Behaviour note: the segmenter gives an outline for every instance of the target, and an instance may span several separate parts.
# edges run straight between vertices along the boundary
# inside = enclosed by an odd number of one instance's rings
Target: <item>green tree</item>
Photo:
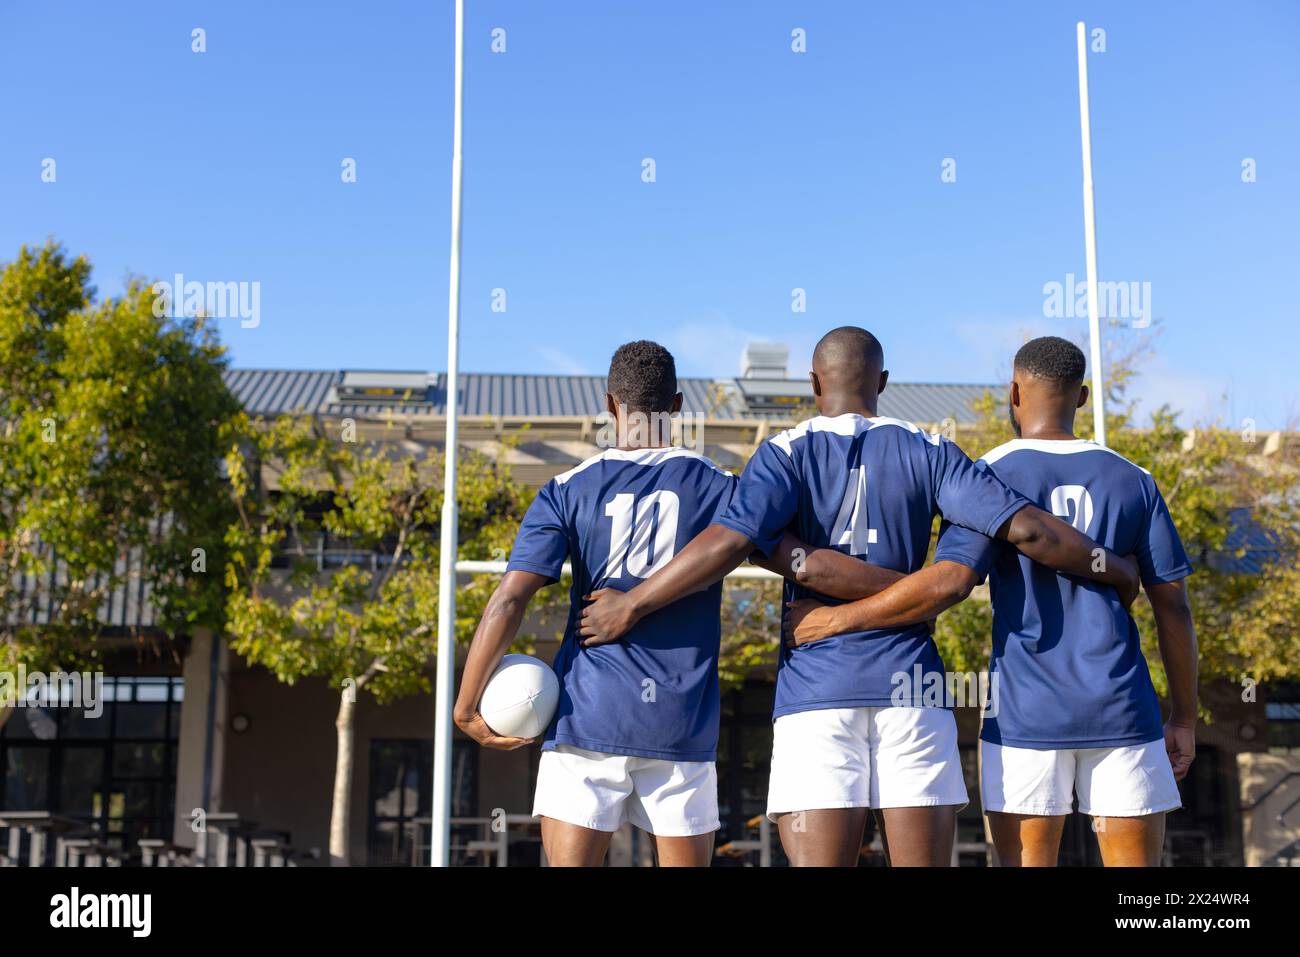
[[[152,604],[155,624],[166,641],[202,625],[219,626],[223,610],[221,578],[224,533],[230,504],[221,473],[221,430],[238,409],[224,383],[224,352],[202,320],[172,320],[155,314],[155,295],[141,281],[131,281],[122,297],[96,302],[89,261],[50,241],[38,249],[24,247],[0,275],[0,605],[0,670],[54,671],[93,668],[103,658],[101,609],[115,588],[143,586]],[[21,587],[22,577],[45,583],[41,588]],[[0,706],[0,725],[12,711]]]
[[[720,682],[724,690],[737,688],[749,677],[766,672],[774,675],[779,642],[783,587],[780,581],[742,580],[724,580],[721,612],[722,636],[719,664]]]
[[[337,748],[330,831],[330,863],[349,864],[349,821],[355,712],[358,694],[364,690],[381,704],[431,688],[428,666],[436,644],[443,459],[435,450],[411,451],[400,443],[401,430],[373,441],[344,441],[345,433],[332,434],[321,420],[284,417],[271,422],[245,419],[235,431],[226,463],[238,515],[227,532],[228,631],[233,651],[290,685],[305,677],[322,678],[340,694],[336,725]],[[503,462],[461,451],[458,481],[460,559],[504,560],[533,492],[513,480]],[[468,642],[496,579],[481,574],[457,591],[457,640]],[[543,591],[541,623],[555,623],[547,608],[567,602],[567,586]],[[521,650],[530,650],[536,634],[521,635]]]

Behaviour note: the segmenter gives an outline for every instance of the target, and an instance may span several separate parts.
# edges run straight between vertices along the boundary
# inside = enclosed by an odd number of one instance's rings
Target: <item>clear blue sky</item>
[[[471,0],[468,19],[462,368],[470,371],[603,372],[613,346],[630,337],[656,337],[676,351],[682,374],[734,375],[746,339],[786,341],[799,375],[820,332],[840,323],[862,323],[881,335],[894,376],[901,381],[1001,381],[1024,333],[1082,334],[1085,321],[1043,317],[1043,284],[1084,273],[1074,21],[1105,28],[1107,52],[1090,55],[1102,278],[1150,282],[1160,334],[1140,392],[1199,414],[1278,425],[1300,413],[1296,376],[1300,190],[1300,4],[1281,2],[1157,3],[664,3]],[[444,368],[452,91],[451,0],[356,3],[92,3],[0,4],[0,75],[8,92],[0,144],[0,260],[51,235],[93,260],[100,293],[120,293],[124,275],[262,283],[260,326],[221,325],[236,366],[439,369]],[[357,159],[358,183],[340,182],[342,158]],[[790,52],[792,28],[807,30],[807,54]],[[807,289],[807,313],[791,312],[791,288]],[[207,53],[191,53],[192,28],[206,29]],[[507,53],[490,52],[492,28],[505,28]],[[57,160],[57,183],[40,182],[43,158]],[[506,289],[507,313],[490,311],[492,288]],[[957,182],[940,182],[943,158],[957,160]],[[1241,182],[1241,161],[1256,159],[1258,182]],[[656,160],[657,183],[641,182],[642,158]]]

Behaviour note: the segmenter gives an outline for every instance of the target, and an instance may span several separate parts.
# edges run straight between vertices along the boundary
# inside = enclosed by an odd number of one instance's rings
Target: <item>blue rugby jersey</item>
[[[721,584],[683,598],[643,619],[621,641],[584,649],[577,634],[584,595],[607,586],[626,592],[663,566],[695,536],[714,522],[728,505],[737,479],[702,456],[681,447],[604,451],[545,484],[529,507],[513,545],[507,570],[524,570],[558,580],[566,558],[573,564],[571,604],[563,641],[553,666],[561,684],[557,713],[544,736],[544,750],[561,743],[595,751],[683,761],[714,761],[721,717],[717,665],[720,644]]]
[[[1000,542],[986,539],[960,528],[944,528],[940,546],[961,550],[977,559],[973,567],[989,576],[993,613],[991,669],[997,676],[996,694],[984,716],[983,740],[1032,749],[1092,748],[1146,743],[1163,737],[1160,707],[1141,648],[1138,629],[1113,589],[1087,580],[1060,576]],[[1161,494],[1150,473],[1110,450],[1087,440],[1017,440],[993,449],[977,465],[1114,552],[1136,556],[1144,585],[1180,580],[1193,570]]]
[[[788,527],[809,546],[832,547],[869,562],[904,573],[919,571],[925,561],[934,516],[939,513],[952,521],[990,535],[1028,502],[986,472],[980,471],[956,445],[902,420],[848,414],[815,418],[766,440],[748,463],[721,524],[746,536],[769,556]],[[900,629],[848,633],[791,649],[781,647],[774,717],[807,710],[899,704],[923,706],[922,686],[945,668],[924,624]],[[811,596],[832,604],[835,600],[787,582],[786,600]],[[955,548],[947,558],[968,563]]]

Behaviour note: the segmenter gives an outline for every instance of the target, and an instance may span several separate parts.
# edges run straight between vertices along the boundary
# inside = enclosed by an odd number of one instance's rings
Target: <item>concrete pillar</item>
[[[194,808],[203,808],[208,814],[223,809],[221,801],[226,733],[229,674],[229,656],[226,643],[218,640],[209,629],[197,629],[183,664],[184,698],[182,705],[177,757],[176,814],[173,843],[186,847],[195,847],[198,838],[192,826]],[[209,807],[204,807],[203,793],[209,758],[209,741],[211,766]]]
[[[1300,861],[1300,756],[1247,752],[1236,755],[1240,783],[1242,808],[1241,821],[1245,863],[1247,867],[1274,866],[1291,866]]]

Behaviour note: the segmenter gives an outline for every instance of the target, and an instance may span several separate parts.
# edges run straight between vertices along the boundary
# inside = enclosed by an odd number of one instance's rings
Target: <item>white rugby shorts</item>
[[[951,711],[937,708],[859,707],[806,711],[782,716],[774,722],[774,743],[768,801],[768,816],[803,810],[860,807],[881,808],[952,805],[965,806],[968,800],[958,747],[956,721]]]
[[[533,814],[601,831],[617,831],[626,820],[654,835],[668,837],[696,836],[719,829],[716,770],[714,761],[689,762],[603,753],[561,744],[541,754]]]
[[[1132,817],[1174,810],[1182,805],[1163,739],[1143,744],[1096,748],[1040,750],[981,742],[981,792],[984,811],[1046,816],[1071,814],[1074,794],[1078,796],[1079,811],[1083,814],[1112,817]]]

